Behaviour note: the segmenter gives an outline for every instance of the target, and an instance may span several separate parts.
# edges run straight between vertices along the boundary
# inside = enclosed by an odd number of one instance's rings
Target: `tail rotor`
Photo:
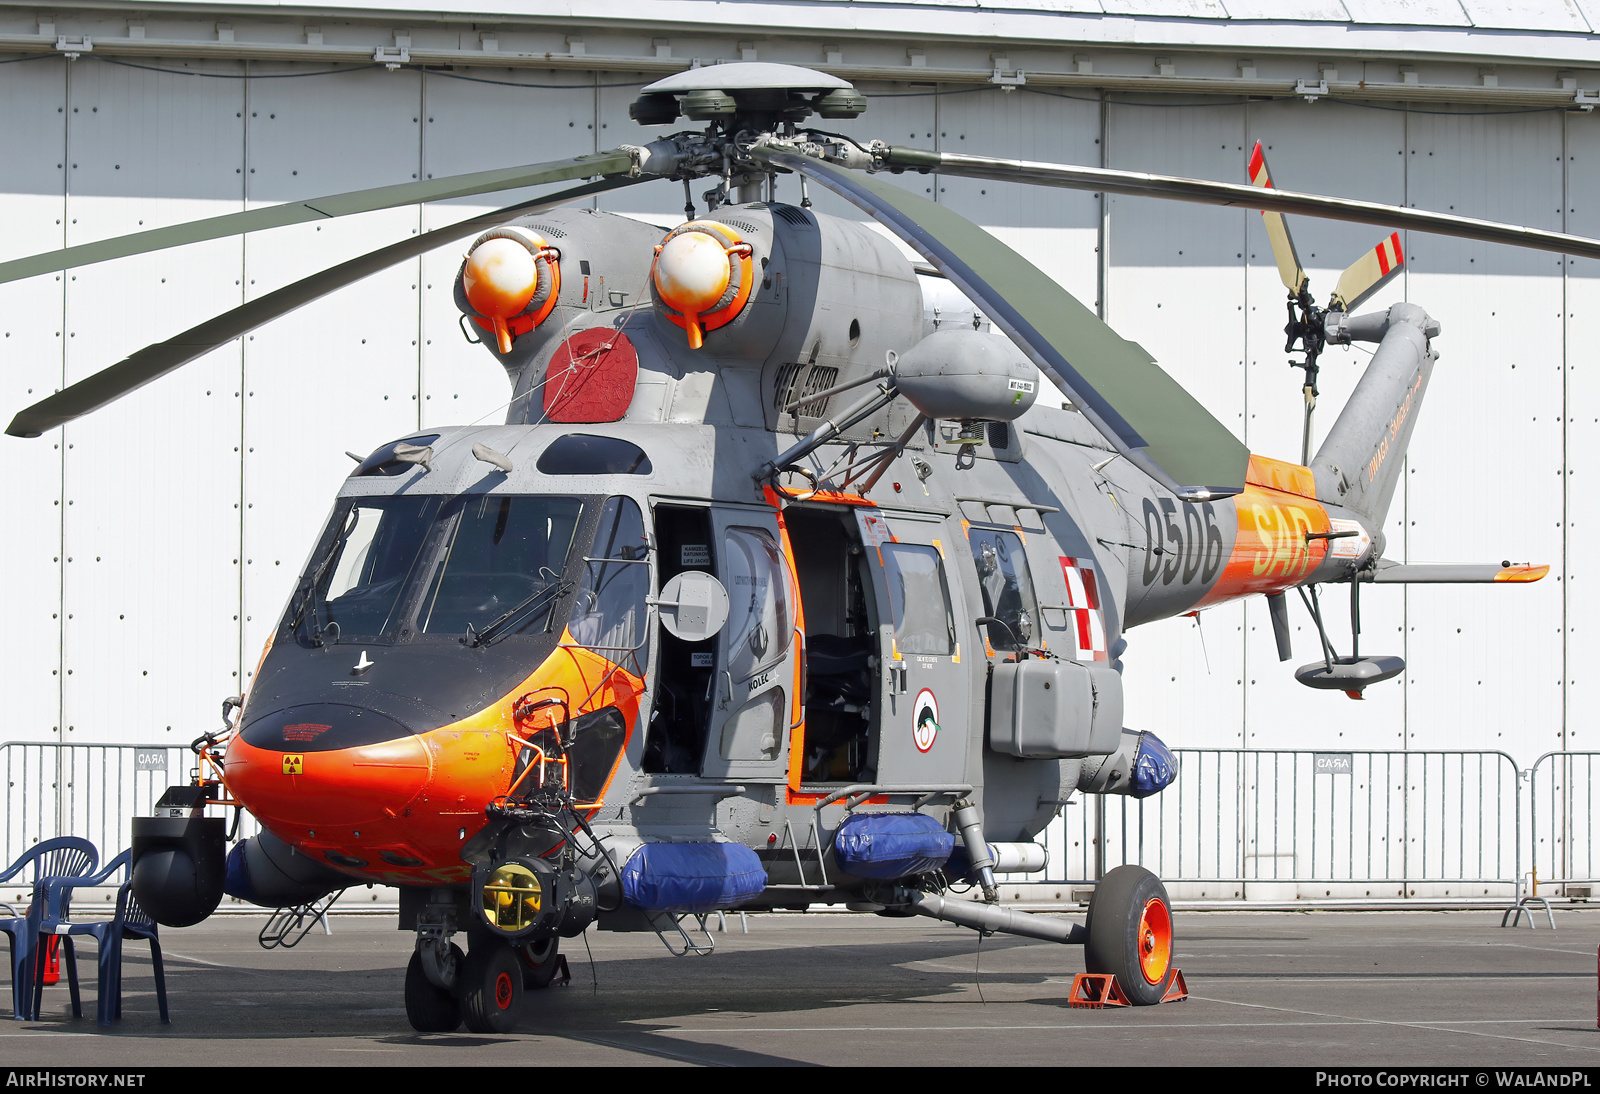
[[[1317,400],[1318,359],[1327,341],[1325,322],[1329,313],[1349,312],[1380,289],[1404,267],[1405,258],[1398,231],[1390,235],[1342,272],[1326,308],[1318,308],[1309,290],[1309,279],[1303,268],[1283,213],[1262,209],[1262,217],[1282,282],[1288,291],[1285,353],[1301,352],[1303,360],[1288,363],[1303,371],[1304,412],[1301,465],[1310,464],[1313,416]],[[1248,165],[1249,178],[1253,186],[1269,189],[1273,186],[1262,143],[1255,143]]]

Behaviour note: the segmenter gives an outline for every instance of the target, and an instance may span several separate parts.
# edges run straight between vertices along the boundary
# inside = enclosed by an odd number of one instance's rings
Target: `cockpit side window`
[[[1037,602],[1022,541],[1016,532],[989,528],[971,527],[968,536],[978,575],[985,616],[998,621],[985,625],[990,647],[997,651],[1023,651],[1031,648],[1038,611]]]
[[[604,653],[617,654],[636,650],[646,641],[646,598],[650,588],[649,546],[640,509],[631,498],[611,497],[605,502],[592,550],[586,561],[585,577],[569,627],[574,643]]]

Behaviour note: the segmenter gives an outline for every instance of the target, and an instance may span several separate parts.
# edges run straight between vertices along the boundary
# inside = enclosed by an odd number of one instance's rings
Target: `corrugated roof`
[[[515,22],[549,20],[579,24],[738,29],[742,33],[816,33],[911,36],[957,40],[1010,39],[1039,43],[1110,43],[1199,49],[1325,50],[1446,55],[1592,65],[1600,62],[1600,0],[715,0],[490,0],[356,0],[337,0],[325,4],[263,0],[204,0],[182,6],[190,10],[246,9],[396,17],[424,21]],[[107,7],[136,7],[109,0]]]

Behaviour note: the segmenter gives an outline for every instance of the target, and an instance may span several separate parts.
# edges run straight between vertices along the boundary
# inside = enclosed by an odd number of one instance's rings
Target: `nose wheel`
[[[480,937],[475,939],[462,968],[458,983],[462,1016],[468,1029],[477,1033],[510,1033],[515,1027],[524,991],[524,965],[519,955],[508,943]]]
[[[1174,938],[1170,908],[1164,886],[1154,874],[1138,866],[1128,865],[1112,869],[1097,886],[1091,899],[1086,924],[1085,962],[1088,973],[1111,973],[1129,1001],[1137,1005],[1151,1005],[1161,1002],[1173,978]]]
[[[462,1019],[460,1003],[453,992],[432,982],[424,967],[424,957],[420,951],[414,950],[407,968],[404,995],[407,1017],[413,1028],[419,1032],[452,1032],[460,1026]],[[460,948],[451,943],[455,966],[459,969],[464,961]]]

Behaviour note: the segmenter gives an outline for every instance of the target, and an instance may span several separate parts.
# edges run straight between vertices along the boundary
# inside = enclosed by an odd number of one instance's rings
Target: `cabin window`
[[[986,624],[986,633],[991,648],[997,651],[1022,651],[1033,648],[1035,621],[1038,617],[1037,601],[1021,538],[1013,531],[972,527],[968,537],[978,575],[985,615],[999,622]]]
[[[628,497],[611,497],[604,504],[592,551],[586,561],[585,577],[569,627],[574,643],[592,649],[610,652],[635,650],[645,642],[646,597],[649,591],[649,547],[639,506]]]
[[[621,438],[583,434],[568,434],[553,441],[541,454],[536,463],[537,470],[545,475],[652,474],[653,467],[646,453],[638,446]]]
[[[911,544],[887,542],[878,546],[883,561],[892,614],[896,649],[901,655],[914,654],[949,656],[955,649],[955,631],[947,583],[940,555],[934,547]]]
[[[725,667],[736,683],[745,681],[765,667],[781,659],[789,647],[793,624],[789,599],[789,573],[779,546],[768,533],[759,529],[735,527],[726,531],[721,573],[730,599],[730,613],[725,629]]]

